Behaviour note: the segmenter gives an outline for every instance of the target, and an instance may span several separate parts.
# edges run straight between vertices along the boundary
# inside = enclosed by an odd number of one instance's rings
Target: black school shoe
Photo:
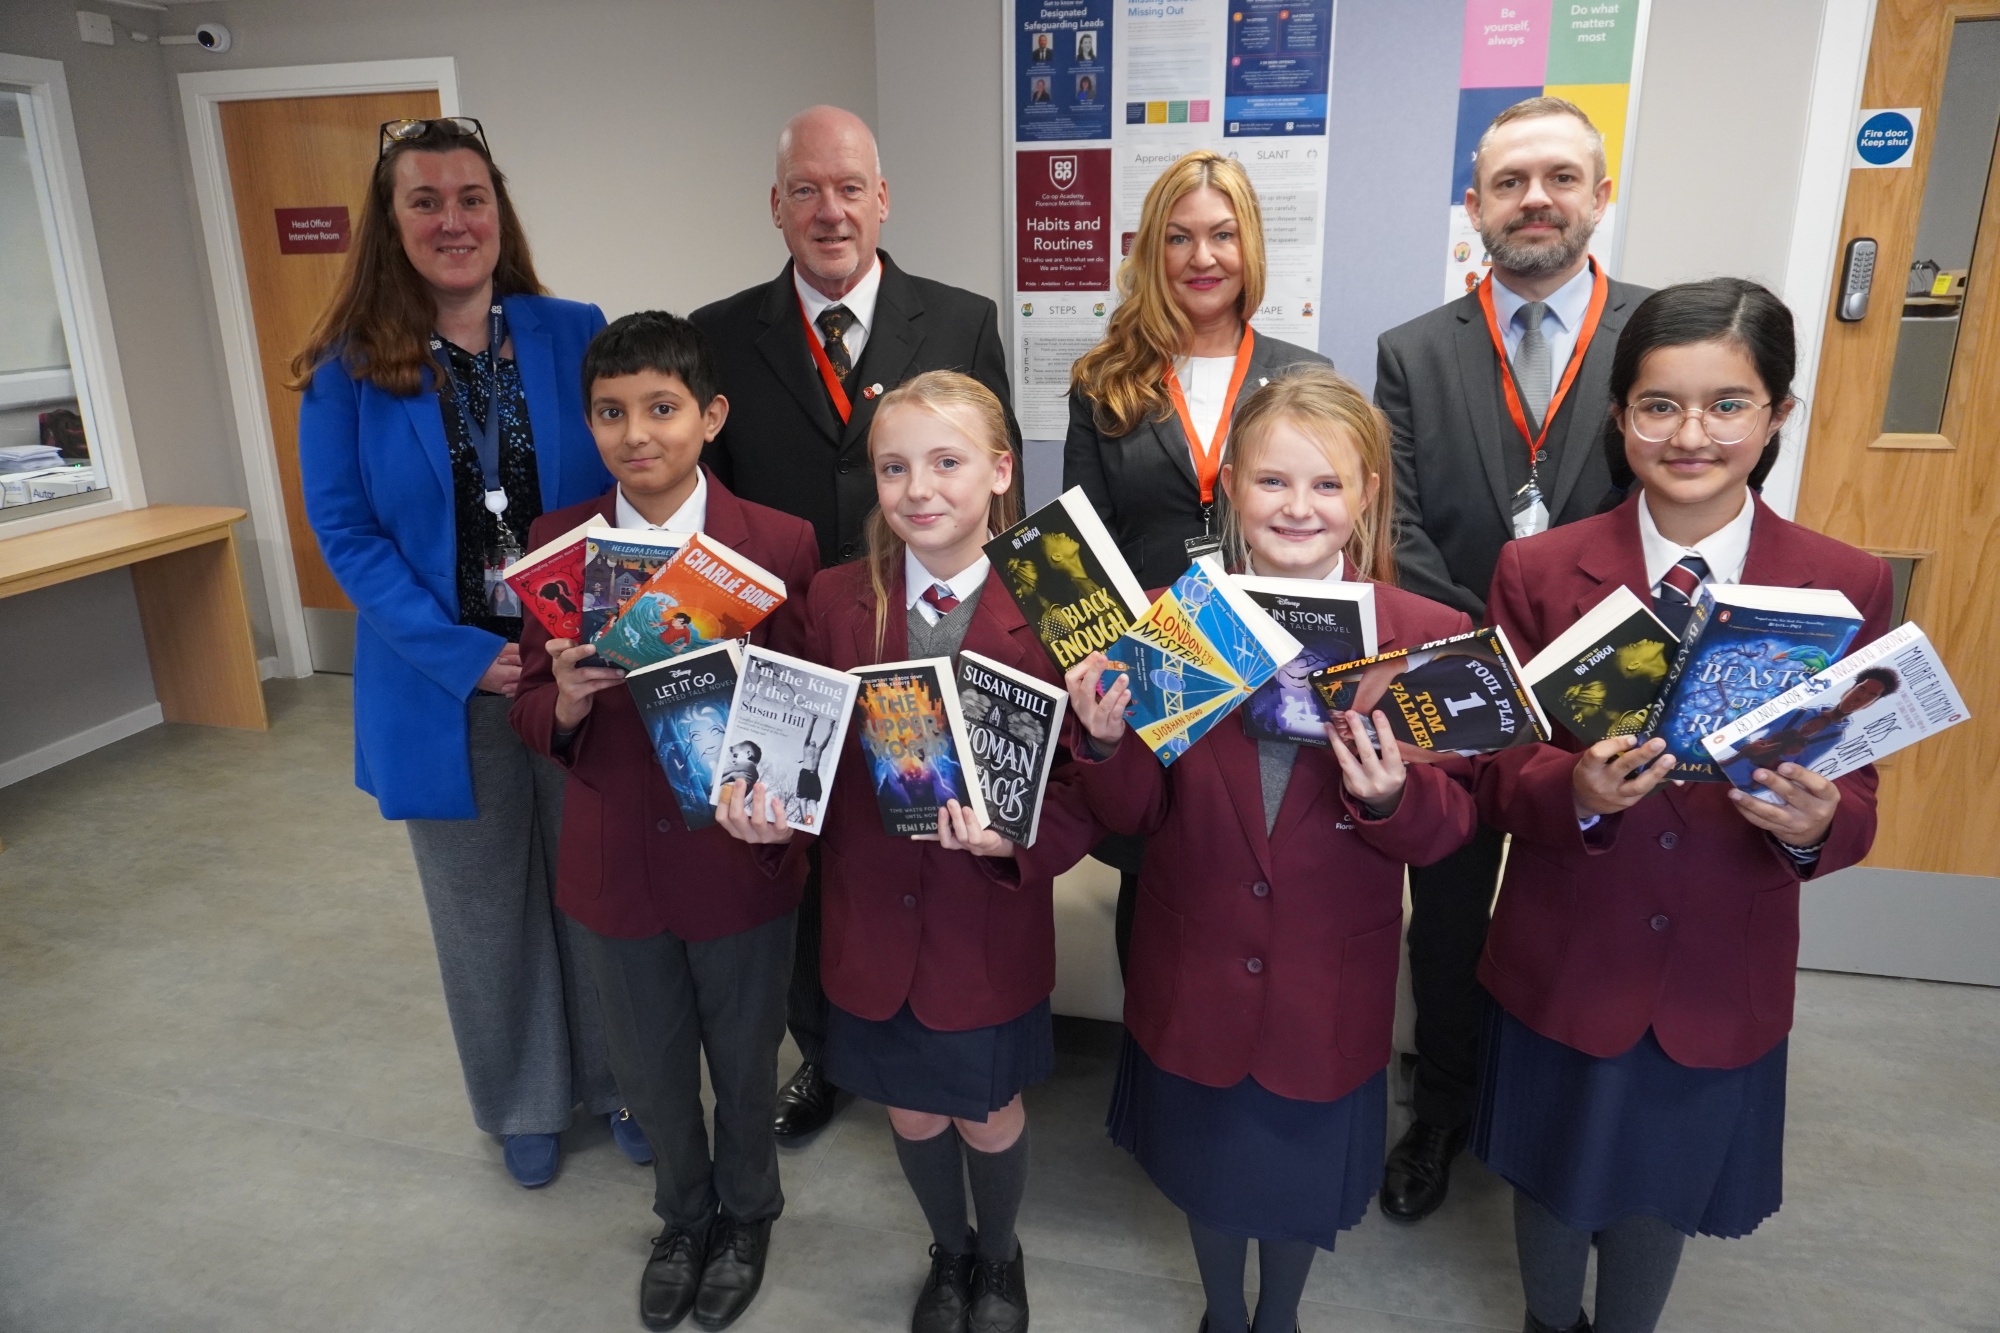
[[[1466,1145],[1467,1132],[1464,1126],[1447,1131],[1420,1120],[1414,1121],[1388,1157],[1379,1199],[1383,1214],[1394,1221],[1414,1223],[1437,1211],[1447,1196],[1452,1161]]]
[[[827,1079],[822,1065],[812,1060],[802,1063],[791,1079],[779,1091],[773,1129],[775,1136],[789,1146],[798,1146],[824,1128],[844,1103],[844,1094]]]
[[[968,1333],[1026,1333],[1029,1327],[1029,1311],[1025,1288],[1024,1255],[1017,1239],[1015,1254],[1011,1261],[978,1260],[975,1265],[972,1288],[973,1301],[967,1320]]]
[[[712,1232],[708,1256],[694,1304],[694,1322],[704,1330],[726,1329],[749,1307],[761,1287],[768,1254],[771,1219],[742,1223],[726,1216],[718,1217]]]
[[[639,1298],[641,1323],[650,1330],[669,1330],[678,1326],[694,1308],[707,1252],[707,1228],[699,1230],[670,1229],[653,1240],[651,1257],[643,1270]]]
[[[1529,1311],[1525,1316],[1524,1333],[1593,1333],[1590,1321],[1579,1311],[1577,1321],[1565,1329],[1557,1329],[1540,1321]]]
[[[955,1255],[934,1242],[929,1249],[932,1267],[912,1314],[911,1333],[965,1333],[967,1317],[972,1304],[972,1289],[975,1261],[971,1254]]]

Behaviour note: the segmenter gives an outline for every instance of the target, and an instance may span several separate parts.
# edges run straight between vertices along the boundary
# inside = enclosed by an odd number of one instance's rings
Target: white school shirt
[[[1647,498],[1642,491],[1639,506],[1639,525],[1648,587],[1655,595],[1668,571],[1688,554],[1699,555],[1706,563],[1709,570],[1706,583],[1740,583],[1750,540],[1756,505],[1746,490],[1741,511],[1728,523],[1690,547],[1683,547],[1660,534],[1649,509]]]
[[[620,485],[615,502],[614,526],[621,529],[666,531],[690,533],[699,532],[705,529],[707,491],[706,474],[697,469],[697,485],[689,496],[664,524],[651,524],[627,500]]]
[[[844,305],[855,319],[841,340],[848,351],[851,365],[858,366],[872,327],[881,281],[882,265],[878,254],[867,274],[845,295],[837,299],[827,297],[807,283],[794,264],[794,285],[802,303],[808,323],[814,326],[814,337],[820,338],[816,323],[821,311],[835,304]]]
[[[935,584],[942,582],[961,603],[984,585],[991,567],[989,558],[982,554],[974,563],[948,580],[939,580],[924,567],[912,550],[905,548],[906,610],[915,607],[929,625],[936,625],[942,617],[937,608],[923,598],[924,592]]]

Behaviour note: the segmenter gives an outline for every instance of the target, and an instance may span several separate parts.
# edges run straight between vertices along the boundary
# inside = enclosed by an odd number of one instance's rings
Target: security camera
[[[232,34],[226,26],[218,23],[204,23],[197,26],[193,35],[173,36],[162,36],[159,40],[161,45],[197,45],[208,52],[219,53],[228,51],[232,45]]]

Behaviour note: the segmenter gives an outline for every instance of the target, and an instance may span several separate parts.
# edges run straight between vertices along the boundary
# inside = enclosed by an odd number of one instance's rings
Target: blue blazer
[[[376,797],[384,818],[464,819],[477,816],[469,757],[467,700],[505,641],[488,631],[458,623],[453,477],[438,397],[427,373],[422,392],[400,398],[354,376],[334,356],[319,367],[302,400],[298,441],[305,508],[327,564],[359,612],[355,644],[354,711],[357,786]],[[597,306],[537,296],[513,296],[502,301],[529,410],[544,513],[597,496],[610,484],[588,428],[579,379],[584,348],[606,321]]]

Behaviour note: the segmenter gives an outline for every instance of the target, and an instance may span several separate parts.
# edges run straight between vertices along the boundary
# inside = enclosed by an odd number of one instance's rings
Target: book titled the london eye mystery
[[[625,679],[686,827],[692,831],[714,824],[714,807],[710,799],[720,767],[731,702],[740,674],[740,652],[737,643],[730,641],[631,671]]]
[[[952,662],[947,656],[861,667],[851,673],[860,681],[856,704],[858,736],[886,833],[894,837],[937,837],[940,811],[952,800],[970,809],[981,828],[988,824],[983,794],[969,767],[970,744],[960,712]]]
[[[990,827],[1020,846],[1032,846],[1038,833],[1039,819],[1068,700],[1065,690],[974,652],[961,650],[958,659],[959,710],[965,722],[971,763],[983,794]]]

